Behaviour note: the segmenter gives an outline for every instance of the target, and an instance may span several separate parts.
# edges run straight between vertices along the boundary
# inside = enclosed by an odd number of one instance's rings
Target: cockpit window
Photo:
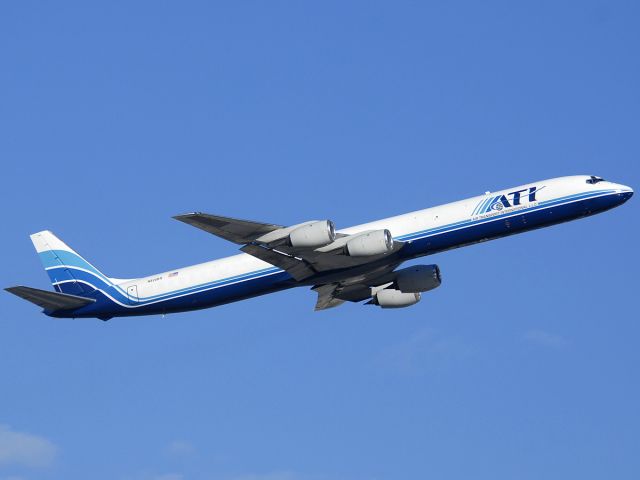
[[[591,184],[596,184],[600,182],[605,181],[602,177],[592,176],[590,176],[590,178],[586,180],[586,183]]]

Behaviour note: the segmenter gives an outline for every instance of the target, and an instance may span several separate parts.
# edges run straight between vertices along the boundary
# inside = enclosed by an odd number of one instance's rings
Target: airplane
[[[43,313],[55,318],[95,318],[106,320],[116,317],[174,313],[208,308],[294,287],[311,287],[317,294],[316,311],[331,308],[346,302],[364,302],[384,308],[408,307],[419,302],[422,294],[440,286],[441,274],[438,265],[415,265],[398,269],[403,262],[444,251],[561,223],[603,212],[625,203],[634,193],[630,187],[606,181],[602,177],[581,175],[556,178],[524,185],[340,230],[330,220],[308,221],[290,226],[256,222],[202,213],[187,213],[173,218],[239,245],[243,253],[213,261],[135,279],[120,279],[106,276],[47,229],[31,235],[31,239],[56,292],[23,286],[5,288],[10,292],[43,308]]]

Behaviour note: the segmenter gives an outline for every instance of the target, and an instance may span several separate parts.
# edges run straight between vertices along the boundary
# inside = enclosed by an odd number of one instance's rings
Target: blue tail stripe
[[[40,258],[45,268],[55,267],[61,264],[83,268],[97,273],[101,273],[98,270],[77,254],[73,252],[62,250],[49,250],[40,253]]]

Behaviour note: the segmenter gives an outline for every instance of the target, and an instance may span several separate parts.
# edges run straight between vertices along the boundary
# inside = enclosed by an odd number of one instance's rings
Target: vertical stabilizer
[[[56,291],[67,294],[85,296],[100,287],[112,285],[112,281],[72,249],[50,231],[46,230],[31,235],[31,240]]]

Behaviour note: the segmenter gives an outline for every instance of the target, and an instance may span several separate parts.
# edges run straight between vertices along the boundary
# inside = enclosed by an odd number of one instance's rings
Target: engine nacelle
[[[439,267],[436,265],[417,265],[399,270],[396,277],[395,282],[396,287],[401,291],[407,293],[425,292],[439,287],[441,283],[441,276]]]
[[[421,294],[419,292],[413,293],[408,293],[393,289],[384,289],[377,292],[373,298],[373,303],[383,308],[401,308],[413,305],[419,302],[421,298]]]
[[[365,256],[370,256],[384,254],[393,250],[393,239],[389,231],[385,229],[383,230],[377,230],[356,235],[346,243],[346,251],[348,255],[356,257]]]
[[[332,243],[335,239],[335,227],[332,221],[328,220],[318,221],[305,224],[294,229],[289,235],[289,241],[292,246],[298,248],[311,248],[320,247]]]

